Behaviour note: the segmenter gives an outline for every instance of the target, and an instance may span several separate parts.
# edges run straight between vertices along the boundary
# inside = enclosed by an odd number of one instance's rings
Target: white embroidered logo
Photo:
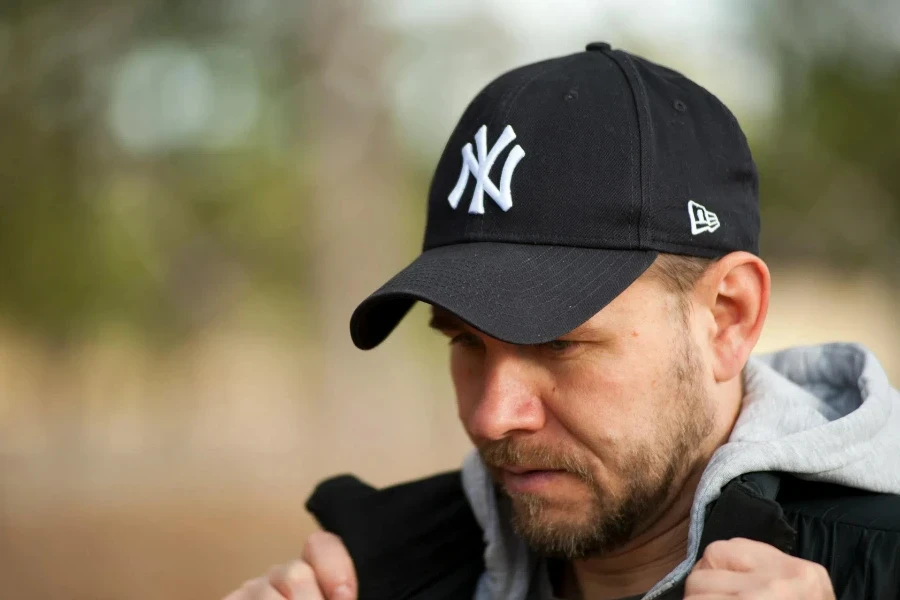
[[[517,144],[509,153],[502,169],[499,188],[489,178],[490,171],[499,154],[517,137],[512,128],[508,124],[489,152],[487,148],[487,129],[484,124],[475,134],[477,153],[477,160],[470,142],[462,149],[463,166],[457,183],[448,197],[451,207],[456,209],[465,190],[470,172],[474,177],[476,184],[468,211],[471,214],[484,214],[484,191],[488,193],[495,202],[504,212],[509,210],[512,205],[510,186],[514,169],[525,154],[524,150]]]
[[[720,223],[716,214],[708,210],[703,206],[692,200],[688,202],[688,208],[691,224],[691,231],[693,235],[705,232],[714,232],[719,228]]]

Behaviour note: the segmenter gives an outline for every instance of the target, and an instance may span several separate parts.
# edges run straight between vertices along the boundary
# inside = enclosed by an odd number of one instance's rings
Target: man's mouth
[[[559,483],[562,478],[568,475],[567,471],[555,469],[546,469],[512,466],[501,467],[502,482],[507,491],[513,493],[537,492],[546,491],[555,483]]]
[[[525,474],[530,472],[547,471],[554,470],[552,469],[545,469],[537,467],[517,466],[513,466],[510,465],[501,467],[502,470],[518,475]]]

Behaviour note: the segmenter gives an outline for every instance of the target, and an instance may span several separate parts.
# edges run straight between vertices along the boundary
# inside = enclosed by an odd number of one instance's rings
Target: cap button
[[[592,42],[586,45],[586,51],[604,51],[611,50],[611,45],[605,42]]]

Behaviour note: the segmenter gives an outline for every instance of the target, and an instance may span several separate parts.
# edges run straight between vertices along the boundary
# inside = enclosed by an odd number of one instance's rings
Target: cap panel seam
[[[653,137],[652,124],[646,90],[629,54],[610,50],[607,54],[621,70],[631,91],[635,106],[635,110],[638,129],[638,137],[640,156],[639,174],[641,183],[641,200],[639,208],[638,227],[638,246],[643,247],[654,238],[648,225],[648,240],[644,240],[644,216],[650,212],[644,206],[651,201],[651,180],[653,169],[652,144],[648,143]]]

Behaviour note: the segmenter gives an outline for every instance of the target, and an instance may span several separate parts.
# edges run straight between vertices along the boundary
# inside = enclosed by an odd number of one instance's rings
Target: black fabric
[[[649,251],[591,250],[582,248],[493,243],[470,243],[440,247],[425,252],[409,267],[396,276],[358,308],[350,322],[358,339],[375,340],[384,338],[416,300],[437,304],[476,328],[490,333],[495,338],[514,343],[543,343],[578,327],[619,294],[651,265],[657,254]]]
[[[356,565],[361,587],[361,600],[397,598],[438,599],[472,598],[479,577],[484,570],[482,534],[463,492],[459,471],[377,491],[353,477],[343,476],[322,483],[306,505],[324,528],[342,536]],[[710,506],[701,540],[701,553],[710,542],[739,536],[759,540],[826,567],[834,585],[837,600],[900,600],[900,496],[864,492],[841,486],[807,482],[789,475],[757,473],[739,477],[725,485],[719,498]],[[684,593],[683,583],[667,591],[659,600],[682,600]]]
[[[789,552],[795,545],[796,533],[785,520],[783,510],[775,499],[779,491],[780,481],[778,477],[767,473],[754,473],[741,476],[726,484],[719,496],[707,509],[704,527],[697,556],[702,556],[707,547],[714,541],[731,539],[738,537],[759,541],[773,546],[784,552]],[[684,580],[662,595],[659,600],[680,600],[684,595]]]
[[[630,75],[639,105],[643,105],[644,131],[650,150],[645,208],[641,226],[644,244],[660,251],[698,255],[716,254],[739,249],[758,254],[759,219],[758,202],[758,175],[746,140],[734,116],[715,96],[677,72],[644,59],[621,52],[613,52],[609,55],[618,60],[626,74]],[[684,200],[690,198],[717,214],[722,226],[712,234],[693,235],[684,228]]]
[[[867,492],[836,485],[806,482],[795,478],[786,478],[782,495],[779,499],[783,505],[787,521],[797,532],[796,556],[822,564],[829,572],[839,600],[897,600],[900,596],[900,497]]]
[[[519,344],[539,343],[563,335],[601,309],[644,271],[633,266],[660,251],[713,258],[738,250],[758,253],[758,175],[745,138],[731,112],[709,92],[675,71],[597,42],[586,51],[525,66],[502,75],[486,86],[467,107],[439,159],[430,187],[422,257],[359,305],[351,320],[351,335],[356,346],[368,350],[385,339],[417,299],[448,309],[494,337]],[[519,149],[524,154],[509,178],[512,206],[503,208],[485,191],[480,215],[469,211],[479,183],[470,171],[456,207],[448,200],[463,171],[463,148],[471,144],[480,168],[475,138],[484,126],[488,153],[509,125],[516,137],[500,152],[485,175],[498,188],[507,158]],[[690,200],[716,214],[720,225],[712,231],[692,231]],[[518,245],[518,252],[483,250]]]
[[[796,533],[785,520],[782,508],[775,500],[778,487],[763,488],[754,481],[756,474],[748,474],[731,481],[722,489],[720,497],[712,504],[708,510],[698,555],[702,555],[708,545],[714,541],[739,537],[760,541],[773,546],[788,554],[795,546]]]
[[[455,600],[472,597],[478,579],[484,570],[482,534],[463,492],[459,471],[378,490],[349,474],[321,482],[305,505],[324,529],[340,536],[352,556],[358,577],[360,600]]]

